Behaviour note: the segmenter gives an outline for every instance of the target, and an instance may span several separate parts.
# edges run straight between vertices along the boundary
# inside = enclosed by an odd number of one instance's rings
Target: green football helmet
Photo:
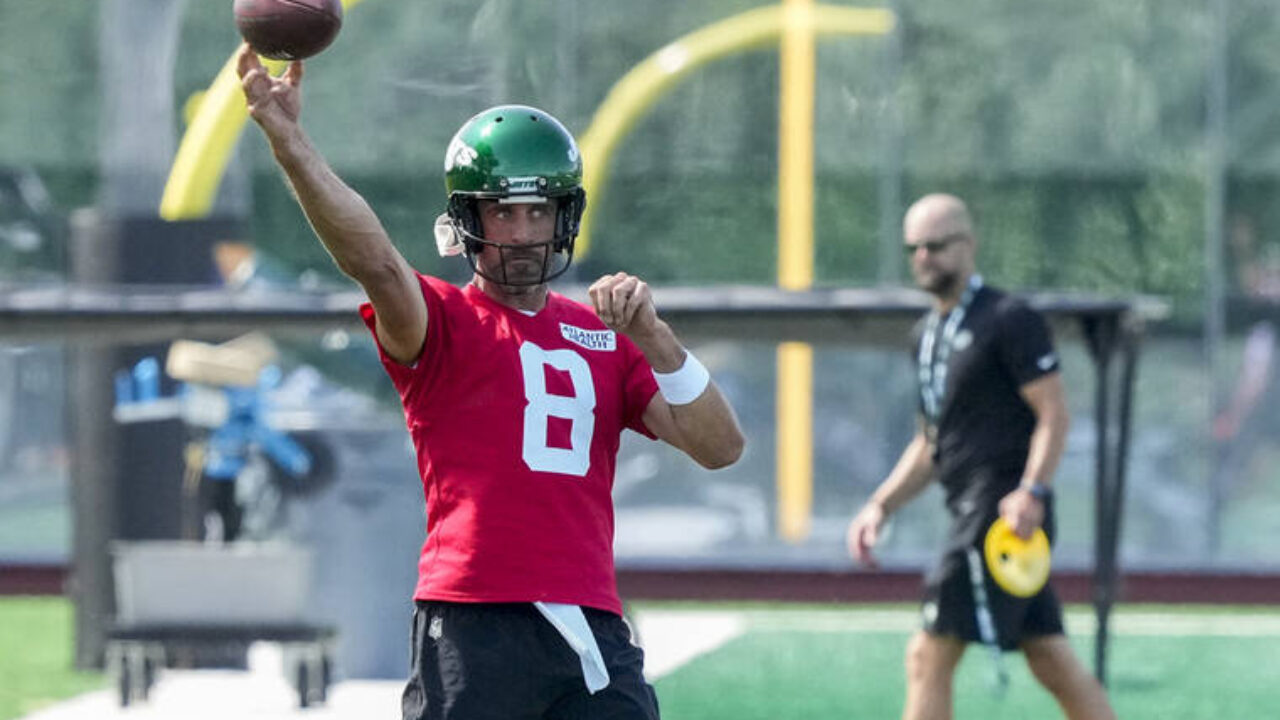
[[[472,117],[456,132],[447,149],[444,163],[449,222],[474,271],[490,281],[506,285],[539,285],[563,274],[572,262],[573,245],[585,204],[580,153],[573,137],[556,118],[543,111],[519,104],[493,107]],[[546,247],[542,270],[538,280],[507,280],[505,252],[513,246],[485,240],[476,202],[483,199],[512,203],[554,202],[556,209],[555,233],[550,241],[520,245],[523,250]],[[502,252],[502,277],[493,277],[479,266],[475,257],[488,246]]]

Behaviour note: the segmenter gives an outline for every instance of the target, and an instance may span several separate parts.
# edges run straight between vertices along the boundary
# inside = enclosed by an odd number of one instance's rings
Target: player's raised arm
[[[682,450],[703,466],[714,469],[730,465],[740,457],[745,445],[745,439],[732,408],[700,362],[680,344],[671,328],[658,317],[648,285],[636,277],[623,272],[601,277],[592,285],[589,292],[594,309],[607,326],[628,336],[643,353],[652,368],[660,390],[652,399],[643,416],[644,423],[657,437]]]
[[[262,128],[278,164],[284,171],[298,201],[312,227],[340,270],[361,285],[376,310],[378,339],[391,357],[407,365],[417,359],[424,342],[427,328],[426,305],[413,270],[391,242],[379,220],[366,201],[335,174],[300,126],[302,62],[293,62],[281,77],[272,77],[260,63],[256,54],[246,45],[241,48],[237,67],[252,119]]]

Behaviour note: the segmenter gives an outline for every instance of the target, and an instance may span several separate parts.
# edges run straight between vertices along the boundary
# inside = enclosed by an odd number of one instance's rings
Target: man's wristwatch
[[[1022,487],[1028,491],[1033,497],[1043,503],[1050,499],[1053,495],[1053,489],[1049,486],[1044,484],[1032,482],[1023,484]]]

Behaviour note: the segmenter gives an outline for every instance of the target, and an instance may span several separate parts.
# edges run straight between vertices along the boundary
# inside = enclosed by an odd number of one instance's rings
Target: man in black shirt
[[[885,481],[851,521],[848,533],[849,552],[865,565],[876,565],[871,553],[886,519],[936,478],[942,484],[952,521],[942,558],[926,579],[922,630],[911,639],[907,653],[907,693],[903,720],[952,717],[952,676],[969,642],[982,642],[999,658],[1001,651],[1021,649],[1035,677],[1052,693],[1069,719],[1115,718],[1103,688],[1078,660],[1064,635],[1061,607],[1049,584],[1028,598],[1011,595],[994,582],[981,558],[986,532],[1001,517],[1024,540],[1041,528],[1053,536],[1051,480],[1063,450],[1068,420],[1057,356],[1044,318],[1019,300],[983,283],[975,268],[976,240],[967,208],[957,197],[936,193],[918,200],[904,218],[904,241],[917,285],[934,297],[934,307],[919,328],[916,349],[920,411],[919,430]]]

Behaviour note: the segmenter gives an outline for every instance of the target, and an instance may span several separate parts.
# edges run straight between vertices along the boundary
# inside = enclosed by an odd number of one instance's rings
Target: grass
[[[24,716],[58,700],[101,687],[104,682],[102,674],[76,671],[73,667],[73,608],[64,598],[4,597],[0,599],[0,720],[10,720]]]
[[[655,683],[666,720],[816,720],[847,717],[896,718],[901,714],[904,686],[901,658],[914,621],[911,612],[897,612],[897,619],[856,621],[863,608],[747,609],[747,631],[716,650],[699,657]],[[1181,614],[1181,608],[1145,608],[1131,614],[1135,621],[1126,632],[1123,611],[1118,615],[1108,655],[1110,695],[1119,716],[1128,720],[1198,720],[1229,717],[1248,718],[1273,717],[1275,701],[1275,669],[1280,663],[1280,616],[1271,613],[1257,634],[1247,631],[1257,609],[1247,610],[1236,627],[1224,608]],[[1002,697],[993,690],[991,660],[980,648],[970,648],[955,679],[955,717],[994,720],[1062,717],[1051,697],[1034,680],[1018,654],[1005,655],[1012,682]],[[1091,626],[1079,613],[1069,619],[1074,647],[1087,666],[1092,667],[1093,649]],[[1180,620],[1163,633],[1160,617],[1151,612],[1171,613]],[[1090,632],[1076,632],[1075,626],[1089,627]]]
[[[900,715],[904,686],[902,668],[903,648],[917,621],[909,606],[860,606],[741,604],[639,603],[632,610],[716,614],[731,613],[743,619],[744,632],[656,681],[665,720],[825,720],[829,718],[896,718]],[[1275,716],[1275,668],[1280,666],[1280,612],[1273,609],[1184,606],[1122,606],[1113,617],[1109,662],[1110,693],[1119,716],[1129,720],[1201,720],[1208,718],[1259,718]],[[72,606],[64,598],[0,598],[0,720],[15,720],[55,701],[104,686],[103,676],[72,669]],[[1052,699],[1035,682],[1018,654],[1005,655],[1012,682],[1003,697],[992,692],[990,658],[976,647],[965,656],[956,679],[956,717],[1001,720],[1061,717]],[[1071,608],[1067,625],[1079,656],[1092,666],[1092,625],[1086,608]]]

